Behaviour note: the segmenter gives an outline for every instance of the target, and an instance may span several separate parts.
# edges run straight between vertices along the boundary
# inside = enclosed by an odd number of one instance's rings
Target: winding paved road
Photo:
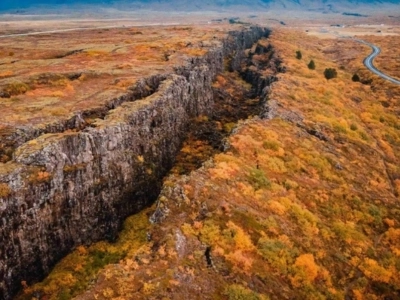
[[[400,80],[394,78],[387,75],[380,71],[373,65],[373,61],[376,56],[381,52],[380,48],[374,45],[359,39],[353,39],[358,42],[366,45],[372,48],[373,52],[368,56],[364,59],[364,65],[372,72],[380,77],[389,81],[395,84],[400,85]]]

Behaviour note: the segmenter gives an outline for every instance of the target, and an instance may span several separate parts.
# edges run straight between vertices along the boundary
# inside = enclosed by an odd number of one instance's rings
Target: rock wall
[[[30,283],[44,277],[56,262],[78,245],[91,243],[103,239],[114,240],[125,218],[153,202],[159,193],[162,178],[171,167],[182,142],[189,119],[200,114],[210,114],[209,108],[213,102],[212,82],[216,74],[224,69],[224,60],[228,60],[232,70],[238,70],[245,57],[244,49],[251,47],[257,40],[269,34],[269,30],[257,26],[238,32],[231,32],[220,46],[212,49],[202,57],[188,59],[185,65],[176,67],[174,74],[163,74],[155,78],[146,79],[123,98],[110,101],[110,107],[96,123],[77,132],[34,133],[35,139],[25,142],[15,151],[13,160],[1,166],[0,171],[0,299],[9,299],[19,291],[22,279]],[[151,86],[152,95],[145,92],[145,84]]]

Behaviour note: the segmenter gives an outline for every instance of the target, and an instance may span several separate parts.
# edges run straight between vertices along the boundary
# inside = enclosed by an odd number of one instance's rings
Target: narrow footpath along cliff
[[[175,72],[143,78],[122,98],[113,100],[114,104],[103,118],[97,119],[93,124],[75,132],[68,131],[42,134],[27,141],[17,148],[11,161],[0,165],[0,299],[9,299],[21,289],[21,280],[29,284],[44,277],[56,262],[77,246],[104,239],[111,241],[115,239],[124,219],[152,203],[157,197],[161,188],[161,180],[172,166],[183,141],[190,118],[201,115],[212,115],[210,108],[214,101],[212,83],[216,75],[226,69],[241,71],[246,61],[245,51],[261,38],[270,35],[267,28],[251,27],[240,31],[230,32],[218,47],[212,47],[202,56],[190,58],[183,65],[175,67]],[[256,76],[249,67],[244,77],[253,83],[258,94],[272,80]]]

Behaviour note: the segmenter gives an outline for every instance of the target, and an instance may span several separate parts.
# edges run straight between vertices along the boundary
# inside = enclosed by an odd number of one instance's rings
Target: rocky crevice
[[[18,291],[22,280],[30,283],[43,277],[57,261],[77,245],[91,243],[102,239],[115,240],[124,218],[152,203],[157,197],[161,188],[161,180],[172,166],[185,136],[190,120],[198,115],[209,115],[214,102],[212,83],[217,73],[224,70],[224,60],[229,59],[229,70],[240,70],[246,61],[245,49],[250,47],[259,39],[269,35],[269,29],[253,27],[240,32],[231,32],[219,47],[212,49],[204,56],[188,60],[185,65],[177,67],[174,74],[160,75],[138,83],[133,92],[115,101],[108,106],[109,110],[103,117],[78,132],[40,133],[35,140],[21,145],[14,153],[14,158],[0,174],[0,181],[7,191],[0,194],[0,298],[9,299]]]
[[[68,130],[82,130],[91,124],[93,119],[99,118],[103,119],[110,110],[114,109],[125,102],[130,102],[140,100],[156,92],[161,82],[166,79],[168,74],[157,74],[139,80],[135,85],[131,87],[127,93],[118,97],[112,99],[103,106],[83,111],[74,112],[72,116],[53,122],[36,126],[31,126],[9,127],[0,130],[0,162],[10,161],[16,148],[45,134],[54,133],[61,133]],[[252,43],[260,33],[256,27],[250,32],[238,32],[234,31],[230,32],[228,38],[223,41],[223,47],[211,49],[204,56],[191,58],[182,66],[175,67],[174,73],[190,80],[194,73],[203,67],[207,65],[207,70],[213,74],[222,71],[223,60],[229,58],[229,66],[230,70],[238,70],[245,57],[244,52],[237,49],[238,45],[242,50],[251,47]],[[33,79],[36,83],[43,84],[54,79],[53,77],[77,80],[83,73],[71,73],[69,74],[42,74]],[[0,91],[0,97],[12,97],[6,91]],[[80,52],[82,50],[73,50],[73,54]]]
[[[61,133],[70,130],[82,130],[91,125],[94,119],[104,119],[108,112],[116,108],[125,102],[130,102],[140,100],[156,92],[162,81],[166,79],[167,75],[163,74],[155,75],[140,79],[134,86],[133,85],[125,95],[111,99],[105,105],[83,111],[76,112],[68,118],[59,120],[59,121],[36,126],[22,126],[15,128],[11,127],[0,130],[0,136],[1,140],[0,147],[0,158],[4,156],[3,162],[11,160],[15,149],[27,142],[35,139],[45,134],[56,133]],[[64,75],[72,80],[79,78],[82,74],[79,73],[75,74]],[[44,74],[38,79],[46,80]]]

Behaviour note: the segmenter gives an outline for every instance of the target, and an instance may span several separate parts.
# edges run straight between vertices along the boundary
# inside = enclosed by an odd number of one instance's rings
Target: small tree
[[[300,50],[297,50],[296,53],[296,58],[300,60],[301,58],[302,60],[302,54]]]
[[[311,59],[308,65],[308,68],[312,70],[316,69],[315,68],[315,62],[312,60]]]
[[[324,72],[324,75],[327,80],[334,78],[338,77],[337,76],[337,73],[336,69],[332,68],[326,68]]]
[[[354,74],[352,77],[352,81],[357,82],[361,81],[360,80],[360,78],[358,74]]]

